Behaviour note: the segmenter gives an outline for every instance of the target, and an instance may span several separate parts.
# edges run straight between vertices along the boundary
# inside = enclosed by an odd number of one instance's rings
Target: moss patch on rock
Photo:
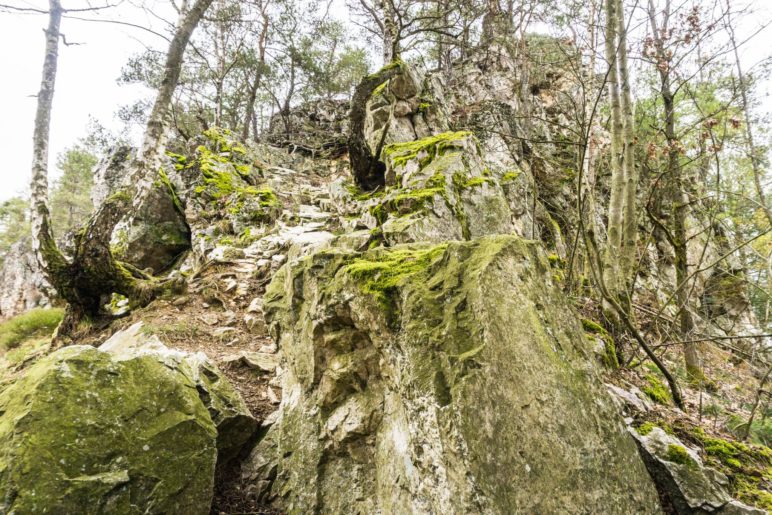
[[[394,167],[399,167],[414,159],[418,158],[422,167],[429,163],[437,156],[441,156],[449,149],[458,149],[461,141],[473,135],[467,131],[460,131],[458,132],[447,132],[417,140],[403,143],[398,143],[389,145],[384,148],[384,153],[390,160]]]
[[[0,457],[0,489],[4,513],[138,513],[153,512],[207,514],[212,496],[214,467],[217,454],[215,427],[192,382],[183,375],[170,369],[150,355],[123,361],[114,361],[109,354],[89,347],[75,346],[60,350],[37,362],[15,383],[0,393],[0,440],[4,452]]]

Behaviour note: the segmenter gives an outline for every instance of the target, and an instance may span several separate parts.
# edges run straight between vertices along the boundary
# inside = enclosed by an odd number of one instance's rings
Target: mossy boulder
[[[730,514],[761,515],[767,512],[746,505],[731,498],[724,487],[728,485],[728,479],[724,474],[704,465],[697,452],[687,447],[677,438],[659,427],[649,424],[644,424],[636,430],[631,430],[638,443],[641,454],[651,474],[657,485],[661,495],[677,515],[705,514],[709,513]]]
[[[0,393],[0,488],[3,513],[169,513],[208,514],[211,503],[218,452],[231,454],[233,449],[223,449],[225,419],[228,412],[222,405],[226,388],[214,387],[216,371],[198,367],[188,356],[161,346],[133,346],[126,343],[133,337],[118,337],[102,350],[84,346],[67,347],[38,360],[15,382]]]
[[[170,183],[159,178],[138,206],[125,216],[118,224],[113,232],[111,243],[111,249],[115,258],[129,263],[140,269],[150,269],[155,273],[163,272],[173,266],[182,255],[191,248],[191,235],[183,210]]]
[[[497,236],[466,242],[396,246],[363,252],[326,251],[282,267],[266,292],[264,308],[282,355],[284,396],[278,419],[243,467],[254,494],[288,513],[660,513],[656,491],[615,407],[602,386],[579,324],[553,280],[549,263],[537,245],[511,236]]]

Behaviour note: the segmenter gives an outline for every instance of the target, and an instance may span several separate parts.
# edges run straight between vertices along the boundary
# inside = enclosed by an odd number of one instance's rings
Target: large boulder
[[[243,402],[211,365],[205,364],[202,356],[188,355],[168,349],[152,338],[139,337],[139,326],[120,334],[99,349],[85,346],[72,346],[57,351],[35,363],[15,382],[0,393],[0,488],[3,513],[170,513],[207,514],[211,503],[218,452],[231,455],[237,442],[228,438],[245,441],[242,431],[221,431],[221,427],[233,428],[235,415],[222,407],[225,403],[248,415]]]
[[[116,226],[112,234],[111,247],[114,256],[141,269],[150,269],[157,274],[171,268],[191,247],[191,236],[182,205],[165,173],[160,172],[153,186],[137,205],[133,207]]]
[[[150,189],[137,205],[126,202],[120,202],[132,208],[117,213],[115,219],[119,221],[112,230],[110,244],[113,256],[140,269],[149,269],[156,273],[167,271],[190,247],[190,231],[185,218],[184,209],[166,172],[161,170],[157,175]],[[135,188],[130,183],[135,149],[129,146],[121,145],[110,150],[109,154],[94,168],[94,184],[91,195],[94,208],[99,209],[108,199],[120,197],[124,201],[131,199]]]
[[[537,245],[508,235],[435,245],[407,245],[364,252],[324,251],[282,267],[266,293],[264,308],[281,351],[284,395],[277,420],[242,468],[256,495],[289,513],[553,513],[596,514],[660,513],[657,492],[617,411],[599,379],[582,332]]]

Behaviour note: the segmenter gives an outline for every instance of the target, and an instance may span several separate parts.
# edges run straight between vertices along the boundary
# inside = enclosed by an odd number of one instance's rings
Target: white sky
[[[117,127],[114,114],[119,107],[146,93],[138,86],[117,86],[116,80],[123,65],[130,56],[143,50],[146,45],[165,50],[167,43],[162,39],[136,29],[105,23],[89,23],[65,18],[62,23],[62,31],[70,43],[81,43],[76,46],[60,45],[59,67],[52,115],[51,136],[50,173],[54,179],[56,156],[83,135],[90,115],[108,127]],[[47,23],[47,15],[12,14],[0,13],[0,201],[26,191],[29,179],[32,147],[31,143],[37,90],[39,86],[44,45],[43,29]],[[117,19],[163,30],[159,22],[131,4],[131,0],[124,0],[123,4],[102,14],[104,18]],[[768,28],[742,51],[746,68],[772,53],[772,28]],[[756,26],[742,27],[738,34],[754,32],[758,24],[772,17],[772,0],[745,0],[759,10],[759,16],[747,22]],[[0,2],[21,7],[32,6],[44,9],[48,6],[46,0],[2,0]],[[88,6],[86,0],[62,0],[65,8],[80,8]],[[159,7],[168,5],[167,0],[144,0]],[[772,104],[769,98],[764,105]]]
[[[61,25],[68,42],[82,44],[69,46],[61,45],[52,116],[50,170],[53,175],[57,155],[84,135],[90,114],[108,127],[115,126],[114,114],[119,106],[130,102],[144,93],[140,86],[118,86],[116,80],[123,65],[132,54],[142,51],[145,45],[165,47],[166,43],[163,39],[132,28],[106,23],[93,23],[64,19]],[[27,190],[31,165],[33,124],[36,105],[36,95],[39,88],[45,40],[43,31],[48,21],[46,15],[12,14],[0,13],[0,201]],[[102,17],[148,24],[142,12],[129,5]],[[11,5],[45,7],[48,2],[10,0]],[[64,8],[86,7],[85,0],[63,0]]]

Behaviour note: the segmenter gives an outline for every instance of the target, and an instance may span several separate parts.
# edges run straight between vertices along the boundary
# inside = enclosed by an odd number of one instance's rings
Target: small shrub
[[[0,323],[0,348],[8,349],[12,349],[19,346],[24,341],[33,337],[43,337],[50,336],[62,320],[64,311],[58,308],[38,308],[29,311],[4,322]]]

